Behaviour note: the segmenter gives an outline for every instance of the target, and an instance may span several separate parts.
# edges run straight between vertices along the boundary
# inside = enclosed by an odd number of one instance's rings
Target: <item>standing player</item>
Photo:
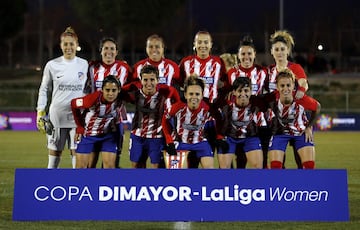
[[[271,50],[271,54],[275,60],[275,64],[270,65],[268,68],[268,77],[266,81],[266,90],[269,92],[276,90],[276,77],[279,72],[284,69],[288,68],[295,74],[296,80],[296,98],[298,99],[302,97],[308,89],[307,77],[303,68],[299,64],[292,62],[288,60],[291,55],[292,50],[295,44],[293,38],[289,32],[285,30],[277,31],[270,36]]]
[[[295,44],[292,35],[288,31],[284,30],[279,30],[274,33],[270,36],[271,50],[271,54],[275,60],[275,64],[270,65],[268,68],[268,77],[265,84],[266,91],[269,92],[276,90],[276,77],[278,73],[284,69],[288,68],[295,74],[296,80],[295,87],[296,93],[295,97],[298,99],[303,97],[305,93],[308,89],[307,77],[303,68],[299,64],[292,62],[288,60],[291,55],[293,48]],[[302,164],[300,159],[299,154],[294,151],[294,157],[296,160],[297,166],[300,170],[302,168]]]
[[[263,67],[257,64],[255,64],[256,52],[255,46],[251,37],[250,36],[246,36],[241,40],[238,52],[239,64],[229,70],[227,74],[228,76],[228,82],[231,86],[235,80],[240,77],[246,77],[250,79],[251,83],[252,95],[259,95],[263,93],[264,84],[266,79],[266,68]]]
[[[84,90],[87,93],[92,93],[101,90],[104,78],[109,75],[116,76],[122,86],[126,83],[131,72],[130,66],[125,61],[117,60],[118,51],[116,40],[110,37],[104,37],[100,42],[100,48],[101,60],[91,61],[89,65],[88,77],[86,87]],[[122,149],[124,132],[122,122],[127,119],[126,110],[123,104],[120,110],[119,109],[120,114],[118,124],[118,145],[116,159],[116,167],[119,168],[120,160],[120,156]],[[99,152],[94,150],[90,157],[89,167],[95,168],[98,160]]]
[[[272,169],[281,169],[283,164],[284,157],[288,143],[292,142],[295,149],[299,154],[303,169],[313,169],[315,166],[315,153],[313,133],[313,125],[315,122],[317,116],[320,112],[320,105],[318,101],[306,95],[299,99],[294,96],[295,88],[295,76],[290,69],[284,69],[278,73],[276,79],[277,92],[272,94],[277,98],[270,103],[270,107],[273,112],[274,117],[271,121],[271,125],[273,130],[273,136],[270,142],[269,149],[269,153],[270,165]],[[311,111],[311,115],[309,119],[307,117],[306,111]]]
[[[45,125],[42,118],[46,115],[46,107],[49,100],[48,96],[51,92],[51,102],[48,113],[50,122],[53,124],[54,128],[50,134],[47,134],[47,146],[49,151],[48,168],[58,168],[66,141],[71,152],[72,160],[72,166],[75,167],[76,163],[76,158],[75,151],[76,147],[75,138],[75,129],[76,127],[72,113],[70,103],[72,99],[83,95],[83,90],[86,80],[88,65],[87,61],[76,56],[76,50],[78,46],[78,37],[72,28],[68,27],[60,36],[60,45],[63,55],[48,62],[45,66],[39,92],[37,106],[37,127],[40,131],[44,131]]]
[[[174,104],[171,108],[170,112],[164,115],[162,123],[164,133],[167,146],[167,152],[171,155],[176,155],[178,150],[185,150],[192,151],[200,161],[203,168],[214,168],[213,152],[206,138],[204,138],[205,125],[212,120],[210,113],[209,105],[203,101],[203,93],[205,86],[203,80],[199,78],[191,76],[185,80],[184,96],[187,102],[188,103],[181,102]],[[177,131],[174,139],[171,133],[173,129],[171,119],[174,119],[174,129]]]
[[[159,84],[165,84],[169,86],[172,85],[172,81],[179,78],[179,68],[177,64],[173,61],[169,59],[165,58],[164,54],[165,48],[165,44],[163,38],[156,34],[153,34],[147,38],[146,43],[146,52],[148,57],[144,59],[137,62],[133,67],[133,73],[131,81],[138,80],[142,77],[140,77],[141,69],[146,65],[151,65],[157,67],[159,71]]]
[[[130,136],[130,142],[129,146],[130,152],[130,158],[133,168],[144,168],[143,154],[145,154],[146,158],[150,158],[152,168],[158,168],[162,156],[162,152],[164,145],[163,128],[161,125],[162,115],[166,112],[165,107],[166,100],[169,99],[174,103],[181,101],[178,93],[174,87],[169,86],[162,84],[158,84],[159,78],[158,68],[151,65],[145,65],[141,70],[140,74],[141,78],[141,84],[137,81],[124,86],[122,89],[130,98],[130,102],[134,103],[136,108],[132,123],[132,130]]]
[[[246,36],[241,40],[238,52],[239,65],[232,68],[228,71],[228,84],[232,85],[235,80],[240,77],[245,77],[250,79],[252,91],[251,95],[261,95],[264,90],[264,86],[267,75],[266,76],[267,69],[257,64],[255,64],[256,52],[255,46],[251,37],[250,36]],[[267,168],[267,158],[268,146],[269,140],[271,135],[267,126],[259,128],[259,132],[264,156],[263,168]],[[240,147],[236,153],[237,168],[245,168],[246,166],[247,158],[244,152],[241,151]]]
[[[216,104],[221,101],[225,100],[225,95],[221,95],[219,89],[223,87],[226,82],[226,71],[224,63],[219,56],[211,55],[212,44],[212,38],[209,32],[205,31],[199,31],[195,36],[193,45],[194,47],[195,54],[183,58],[180,63],[180,78],[175,80],[181,90],[184,86],[185,80],[190,76],[197,76],[205,82],[203,95],[204,99],[207,103]],[[214,122],[210,122],[208,125],[207,138],[212,147],[213,151],[215,150],[216,131]],[[197,158],[192,151],[189,154],[189,168],[197,168],[199,163]],[[216,110],[217,105],[210,107]]]
[[[103,80],[102,91],[96,91],[83,97],[73,99],[71,102],[72,111],[77,126],[75,140],[79,142],[76,150],[77,154],[76,168],[88,168],[90,154],[96,147],[101,153],[103,164],[103,168],[115,168],[116,155],[117,151],[117,129],[116,124],[120,113],[118,111],[122,106],[122,102],[118,96],[119,94],[121,85],[116,76],[109,75]],[[84,117],[82,113],[83,110],[89,110]]]
[[[183,58],[180,63],[180,78],[175,80],[182,88],[185,80],[190,76],[196,75],[197,76],[204,81],[205,85],[204,92],[204,100],[210,103],[214,103],[218,97],[224,95],[219,95],[219,90],[226,82],[226,71],[224,63],[219,56],[211,55],[212,44],[212,38],[209,32],[205,31],[200,31],[195,35],[194,42],[194,48],[195,54]]]

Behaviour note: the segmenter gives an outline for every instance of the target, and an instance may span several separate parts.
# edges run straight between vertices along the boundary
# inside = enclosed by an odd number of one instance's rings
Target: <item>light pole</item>
[[[282,30],[283,30],[284,26],[284,4],[283,0],[279,0],[279,29]]]

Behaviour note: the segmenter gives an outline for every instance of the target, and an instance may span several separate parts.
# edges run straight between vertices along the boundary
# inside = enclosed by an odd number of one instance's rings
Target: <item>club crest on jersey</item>
[[[170,155],[165,151],[163,152],[165,163],[167,169],[177,169],[188,168],[187,156],[188,156],[189,151],[185,150],[178,150],[177,153],[177,155]]]
[[[112,72],[111,70],[111,75],[118,76],[118,71],[117,70],[113,70]]]
[[[81,98],[79,99],[77,99],[76,102],[76,106],[79,107],[83,106],[83,99]]]
[[[78,72],[78,76],[79,80],[83,80],[85,78],[85,74],[82,72]]]

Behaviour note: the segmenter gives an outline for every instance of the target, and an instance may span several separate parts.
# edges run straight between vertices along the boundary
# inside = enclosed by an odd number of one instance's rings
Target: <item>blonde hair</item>
[[[277,42],[281,42],[285,43],[289,50],[291,51],[295,44],[294,40],[291,34],[286,30],[278,30],[280,31],[275,31],[270,37],[270,43],[273,44]]]
[[[69,36],[73,37],[76,41],[77,42],[78,42],[78,38],[77,34],[76,34],[74,29],[70,26],[69,27],[68,26],[62,34],[61,33],[60,40],[62,40],[65,36]]]
[[[229,69],[234,67],[238,65],[238,63],[237,54],[225,53],[224,53],[220,55],[220,57],[223,61],[227,70],[229,70]]]
[[[286,68],[278,72],[277,76],[276,77],[276,82],[280,81],[279,80],[279,79],[286,78],[290,79],[294,84],[295,82],[295,78],[296,80],[295,74],[288,68]]]

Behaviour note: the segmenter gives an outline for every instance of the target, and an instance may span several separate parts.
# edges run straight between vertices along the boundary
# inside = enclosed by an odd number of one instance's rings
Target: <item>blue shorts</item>
[[[230,153],[235,154],[237,145],[242,144],[244,145],[243,149],[245,153],[250,151],[257,150],[262,150],[260,138],[258,137],[237,138],[228,137],[227,138],[227,142],[229,145],[229,150],[226,152],[224,152],[220,147],[218,150],[218,154]]]
[[[269,151],[274,150],[280,150],[284,152],[286,152],[286,149],[288,144],[292,139],[296,151],[301,148],[307,146],[314,146],[314,143],[312,142],[305,142],[305,134],[303,134],[299,136],[285,135],[277,135],[273,136],[270,140],[269,147]]]
[[[203,141],[195,144],[189,144],[180,142],[177,148],[177,150],[186,150],[195,152],[197,157],[199,158],[204,157],[213,157],[213,153],[211,147],[207,141]]]
[[[116,153],[117,151],[117,147],[116,134],[114,133],[107,133],[109,134],[98,136],[83,136],[77,146],[77,148],[76,152],[78,153],[85,154],[89,154],[95,150],[101,152],[109,152]]]
[[[115,138],[117,142],[117,150],[121,150],[123,145],[124,128],[124,127],[123,123],[119,123],[118,126],[118,128],[114,134],[116,134]],[[96,145],[95,146],[95,147],[93,151],[93,152],[98,153],[101,151],[101,150],[98,148],[102,146]]]
[[[152,164],[156,164],[160,163],[160,160],[162,156],[162,151],[164,147],[164,142],[165,142],[163,138],[145,138],[137,136],[131,133],[130,138],[129,150],[130,152],[130,160],[133,162],[140,162],[141,157],[143,153],[150,157],[150,161]]]

